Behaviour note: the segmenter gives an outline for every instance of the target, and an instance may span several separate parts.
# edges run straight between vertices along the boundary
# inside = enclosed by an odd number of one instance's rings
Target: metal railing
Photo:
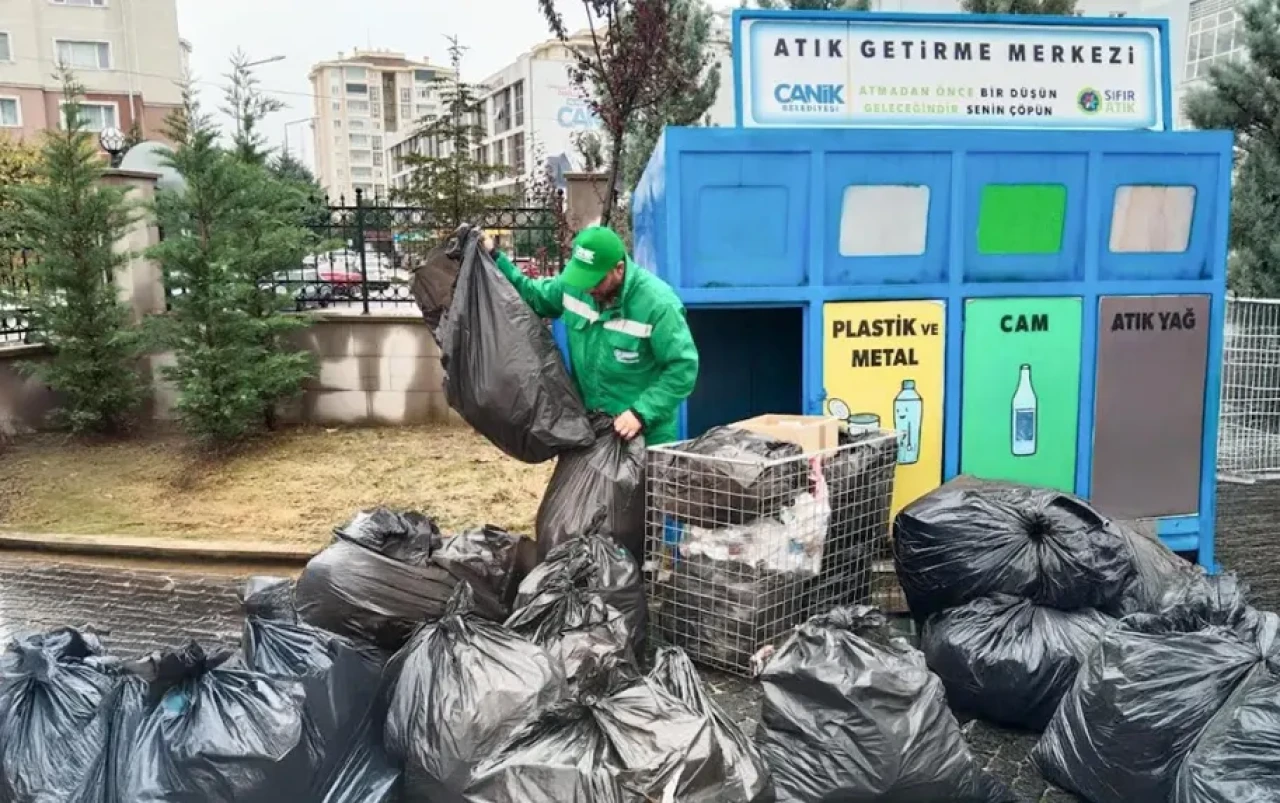
[[[1231,299],[1227,301],[1226,312],[1219,425],[1217,471],[1224,478],[1251,480],[1280,477],[1280,299]]]
[[[430,250],[453,234],[459,222],[453,215],[420,207],[400,206],[376,199],[369,201],[358,191],[353,205],[342,199],[327,208],[327,213],[311,225],[323,246],[305,259],[302,265],[275,273],[267,284],[279,294],[291,297],[297,310],[323,309],[369,315],[379,308],[412,308],[414,302],[409,289],[413,269],[423,262]],[[559,269],[567,249],[568,233],[560,197],[548,207],[508,207],[488,209],[465,222],[485,228],[527,274],[549,275]]]
[[[29,344],[36,334],[31,321],[30,298],[33,291],[28,268],[36,259],[34,252],[25,248],[0,244],[0,347]]]

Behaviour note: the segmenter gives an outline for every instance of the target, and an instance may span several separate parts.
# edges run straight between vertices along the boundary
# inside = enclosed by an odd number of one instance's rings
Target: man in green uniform
[[[486,236],[484,243],[499,267],[536,314],[546,318],[562,318],[566,326],[573,375],[587,408],[612,415],[617,435],[629,440],[643,432],[649,446],[677,440],[677,408],[694,388],[700,360],[686,320],[684,307],[672,289],[654,274],[638,266],[627,256],[625,246],[618,234],[606,226],[592,226],[581,231],[574,240],[571,258],[560,275],[542,279],[527,278]]]

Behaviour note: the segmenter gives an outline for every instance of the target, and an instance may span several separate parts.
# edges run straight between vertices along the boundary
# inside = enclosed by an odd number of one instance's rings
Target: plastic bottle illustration
[[[1021,364],[1018,384],[1012,399],[1011,446],[1012,455],[1020,457],[1033,455],[1037,452],[1038,429],[1038,400],[1032,382],[1030,364]]]
[[[902,466],[917,463],[920,458],[920,438],[922,421],[923,401],[916,388],[915,380],[908,379],[902,382],[901,389],[895,398],[893,404],[894,425],[899,433],[897,462]]]

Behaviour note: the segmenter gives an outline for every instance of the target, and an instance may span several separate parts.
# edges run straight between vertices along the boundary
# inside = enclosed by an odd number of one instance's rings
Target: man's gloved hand
[[[639,417],[632,411],[626,411],[615,418],[614,423],[615,432],[625,441],[630,441],[640,434],[643,429],[643,424]]]

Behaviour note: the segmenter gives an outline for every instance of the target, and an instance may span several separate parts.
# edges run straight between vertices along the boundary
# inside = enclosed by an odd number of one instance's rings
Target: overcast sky
[[[456,35],[468,49],[463,62],[463,78],[474,81],[487,77],[550,35],[535,0],[290,0],[177,0],[181,35],[193,45],[191,64],[203,104],[210,110],[220,105],[230,54],[241,47],[252,60],[284,55],[282,62],[263,65],[256,70],[263,87],[288,105],[270,120],[266,131],[278,147],[284,142],[286,122],[308,118],[313,114],[308,71],[313,64],[362,47],[384,48],[446,64],[446,35]],[[312,161],[311,134],[306,122],[288,126],[289,145],[299,155],[299,143],[305,141],[305,161]],[[571,29],[585,25],[581,0],[557,0]],[[713,7],[736,7],[736,0],[710,0]]]

